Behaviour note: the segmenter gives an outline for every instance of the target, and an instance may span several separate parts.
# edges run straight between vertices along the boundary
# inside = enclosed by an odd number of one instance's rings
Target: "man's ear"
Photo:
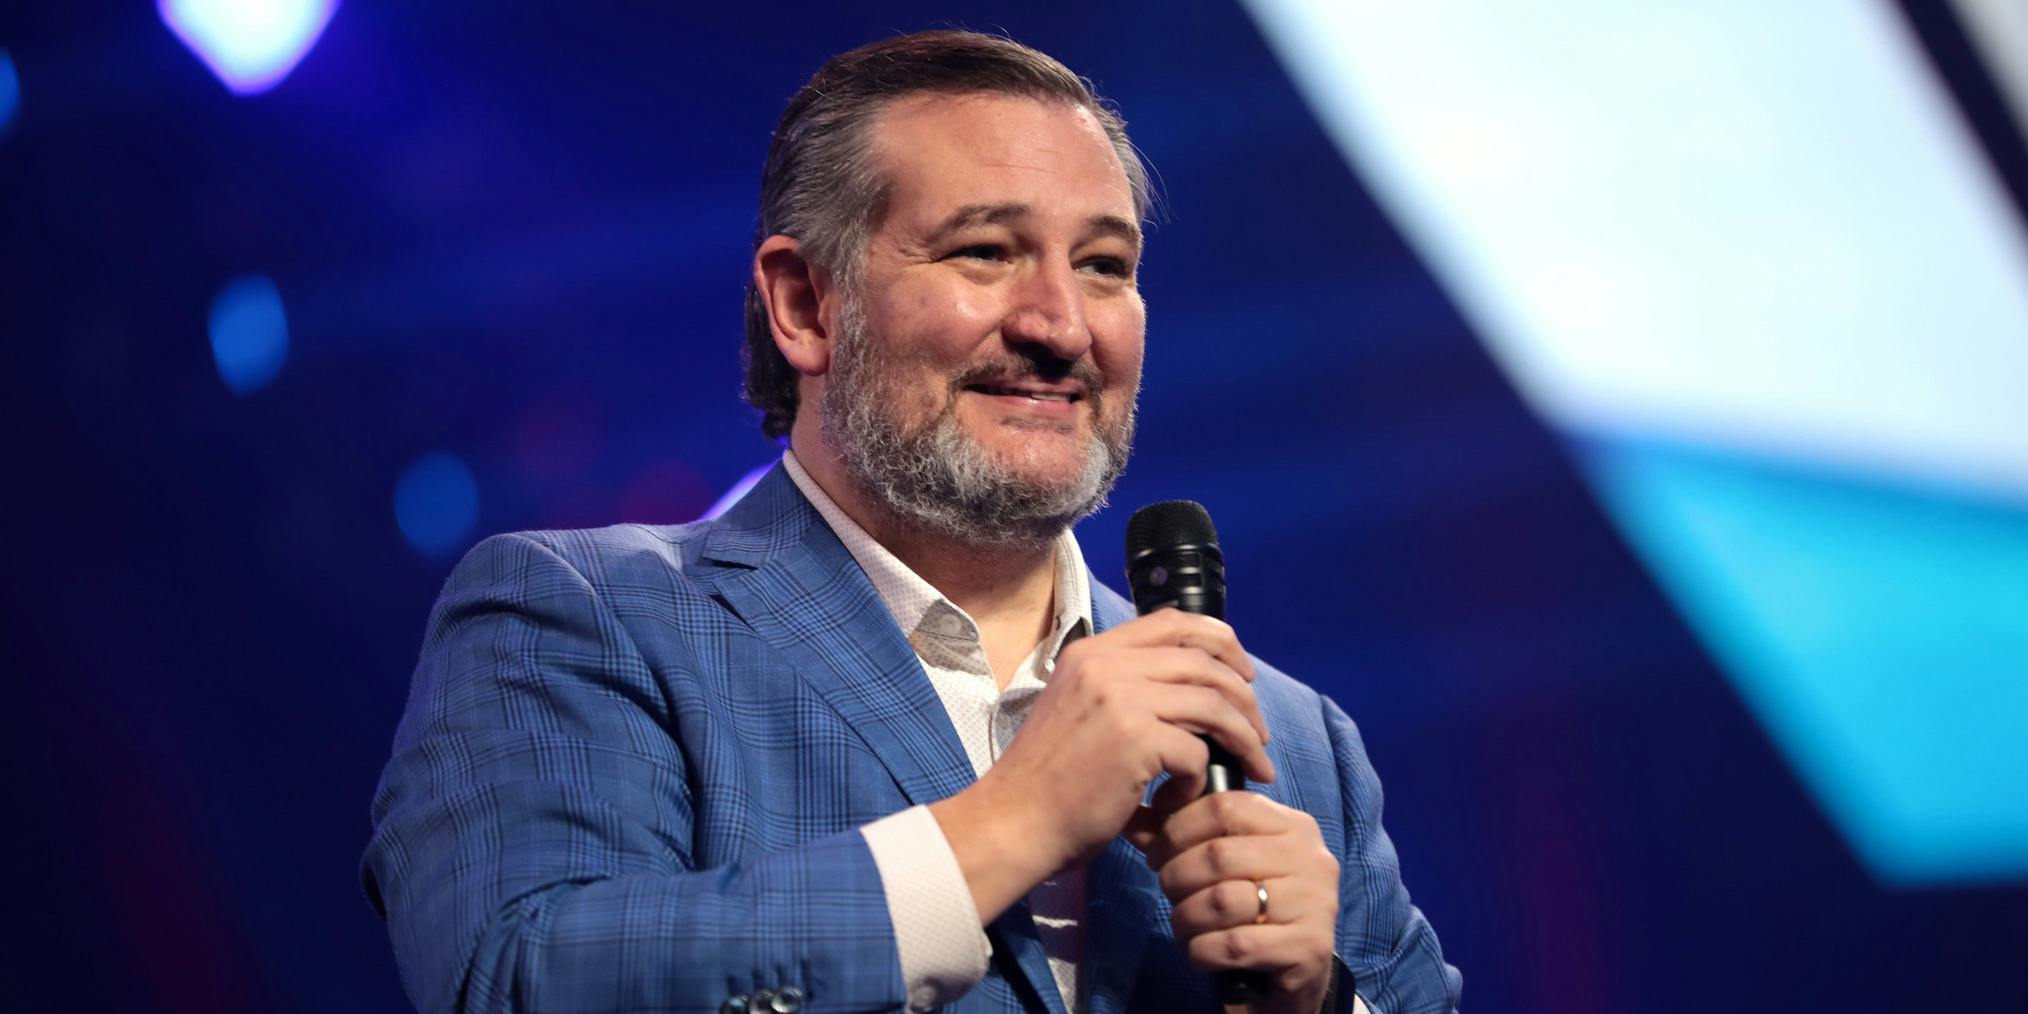
[[[832,354],[831,333],[824,320],[824,306],[834,295],[829,273],[806,259],[796,238],[778,234],[763,240],[754,257],[754,284],[767,310],[774,341],[789,364],[804,376],[820,376],[828,372]]]

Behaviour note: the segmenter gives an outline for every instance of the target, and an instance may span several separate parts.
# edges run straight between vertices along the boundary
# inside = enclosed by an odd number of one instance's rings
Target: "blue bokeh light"
[[[0,50],[0,137],[4,137],[8,132],[13,122],[20,104],[20,90],[19,79],[10,54],[5,50]]]
[[[222,288],[212,303],[209,320],[209,334],[215,362],[221,378],[234,392],[243,395],[263,387],[279,372],[288,354],[289,338],[286,316],[279,291],[268,277],[255,275],[237,278]]]
[[[409,465],[397,480],[394,491],[394,505],[397,524],[404,537],[418,550],[429,556],[439,556],[460,547],[472,531],[477,519],[479,498],[476,480],[468,466],[459,458],[447,452],[434,452],[420,457]]]
[[[158,11],[163,21],[236,95],[254,95],[274,87],[291,72],[315,44],[338,6],[337,0],[158,0]]]

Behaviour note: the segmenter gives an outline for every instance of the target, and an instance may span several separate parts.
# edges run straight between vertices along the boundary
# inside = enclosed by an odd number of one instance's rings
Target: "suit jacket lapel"
[[[721,564],[713,579],[723,601],[796,668],[798,674],[846,719],[884,765],[911,804],[924,804],[947,798],[976,778],[948,715],[915,654],[860,567],[779,464],[714,525],[701,552],[707,561]]]
[[[713,526],[701,549],[704,562],[720,565],[712,579],[723,601],[789,661],[801,675],[862,737],[912,804],[928,804],[952,795],[974,782],[976,776],[948,715],[915,654],[862,569],[779,464]],[[1013,969],[1052,1014],[1066,1014],[1027,904],[1011,907],[988,929],[996,952],[1012,959]]]

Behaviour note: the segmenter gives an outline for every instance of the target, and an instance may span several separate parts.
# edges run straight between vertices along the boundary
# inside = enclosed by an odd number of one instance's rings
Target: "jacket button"
[[[719,1014],[749,1014],[749,1000],[747,996],[742,994],[733,996],[726,999],[719,1009]]]

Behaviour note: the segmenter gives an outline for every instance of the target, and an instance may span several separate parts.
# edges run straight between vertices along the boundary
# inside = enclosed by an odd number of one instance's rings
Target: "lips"
[[[995,396],[1025,398],[1040,402],[1074,403],[1083,399],[1084,395],[1081,386],[1073,384],[1045,384],[1009,381],[1005,382],[986,382],[966,385],[967,390]]]

